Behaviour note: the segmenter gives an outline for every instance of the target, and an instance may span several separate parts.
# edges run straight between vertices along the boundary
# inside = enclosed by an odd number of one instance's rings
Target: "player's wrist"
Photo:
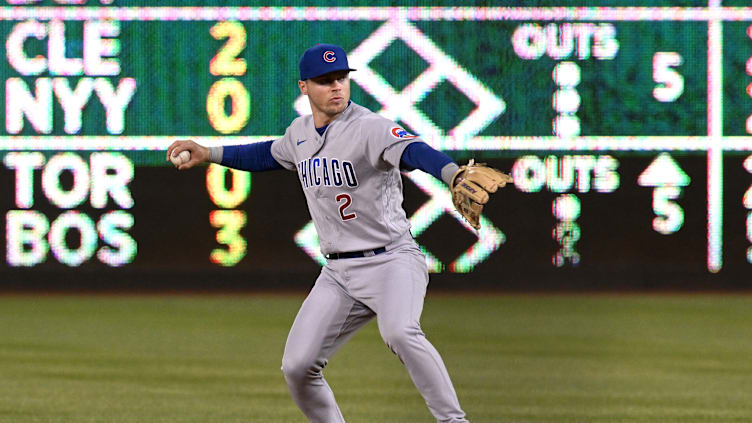
[[[207,147],[207,157],[208,161],[214,163],[218,163],[218,164],[222,162],[223,154],[223,146],[216,146],[212,147]]]
[[[450,187],[452,188],[455,176],[459,170],[459,166],[456,163],[452,162],[447,164],[442,168],[441,173],[441,177],[444,182]]]

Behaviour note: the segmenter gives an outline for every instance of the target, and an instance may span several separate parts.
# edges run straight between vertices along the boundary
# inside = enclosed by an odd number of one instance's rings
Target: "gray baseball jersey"
[[[407,145],[420,139],[409,134],[393,122],[354,103],[350,103],[344,112],[327,127],[323,135],[319,135],[314,126],[312,114],[296,118],[287,129],[283,137],[274,141],[271,150],[274,159],[288,170],[297,171],[315,227],[318,233],[320,246],[323,254],[374,249],[388,245],[409,231],[410,225],[402,206],[402,184],[399,169],[400,158]]]

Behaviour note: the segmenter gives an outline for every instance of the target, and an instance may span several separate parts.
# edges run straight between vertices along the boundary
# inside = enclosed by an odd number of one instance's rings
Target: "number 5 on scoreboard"
[[[682,75],[672,68],[682,65],[683,61],[682,56],[675,52],[655,52],[653,59],[653,79],[658,84],[653,90],[653,94],[654,98],[661,102],[673,102],[683,93],[684,85],[684,79]]]

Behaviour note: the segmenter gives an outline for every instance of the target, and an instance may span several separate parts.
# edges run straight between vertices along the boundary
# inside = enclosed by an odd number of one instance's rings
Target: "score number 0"
[[[250,96],[244,85],[235,77],[245,75],[247,68],[246,60],[238,57],[245,47],[247,38],[245,28],[239,22],[223,21],[211,26],[210,33],[215,40],[227,40],[210,62],[209,70],[212,75],[224,77],[212,85],[207,96],[206,107],[210,124],[218,133],[229,134],[240,132],[246,125],[250,115]],[[225,266],[234,266],[246,255],[247,243],[240,233],[247,220],[245,212],[233,209],[239,206],[248,196],[250,191],[251,175],[247,172],[243,172],[212,164],[207,168],[207,190],[213,203],[224,209],[211,211],[209,217],[210,224],[218,230],[216,237],[218,243],[226,246],[226,249],[216,248],[210,254],[210,259],[213,263]],[[225,181],[227,172],[231,172],[232,187],[228,189]],[[225,103],[228,97],[231,101],[231,114],[226,114]]]

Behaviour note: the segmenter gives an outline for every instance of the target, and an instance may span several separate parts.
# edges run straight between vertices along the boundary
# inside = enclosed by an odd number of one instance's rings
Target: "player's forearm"
[[[430,174],[436,178],[444,181],[447,185],[451,185],[452,176],[455,174],[459,167],[452,159],[445,154],[432,148],[426,144],[421,142],[416,142],[407,146],[402,153],[400,167],[407,170],[418,169]]]
[[[213,147],[209,148],[210,152],[210,161],[228,167],[241,170],[252,171],[262,171],[280,169],[284,168],[274,159],[271,153],[271,145],[274,141],[267,141],[265,142],[235,146]]]

